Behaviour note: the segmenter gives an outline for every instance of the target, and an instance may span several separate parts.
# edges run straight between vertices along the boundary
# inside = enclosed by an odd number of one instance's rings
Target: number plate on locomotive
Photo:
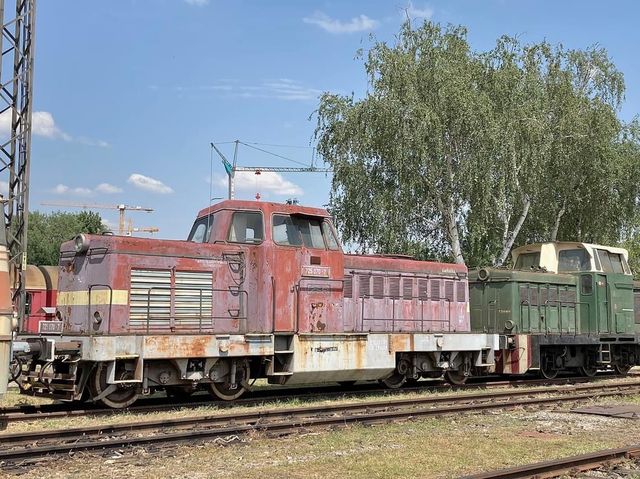
[[[39,334],[61,334],[63,331],[63,321],[41,321],[38,326]]]
[[[330,278],[330,268],[326,267],[318,266],[302,266],[302,276],[311,277]]]

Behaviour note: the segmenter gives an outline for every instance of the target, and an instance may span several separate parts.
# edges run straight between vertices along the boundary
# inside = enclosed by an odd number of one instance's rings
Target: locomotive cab
[[[503,352],[499,369],[505,373],[522,373],[532,370],[540,370],[545,377],[555,376],[560,370],[577,370],[586,375],[592,375],[599,369],[613,368],[624,373],[639,360],[634,314],[631,271],[628,265],[628,253],[625,249],[577,242],[554,242],[528,245],[515,249],[512,254],[512,269],[486,268],[471,273],[470,285],[472,326],[474,330],[493,331],[503,333],[511,347]]]

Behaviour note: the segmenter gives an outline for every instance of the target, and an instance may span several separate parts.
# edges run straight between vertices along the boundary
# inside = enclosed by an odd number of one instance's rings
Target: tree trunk
[[[458,230],[458,226],[456,220],[453,206],[452,202],[449,202],[447,214],[447,227],[449,236],[451,243],[452,252],[454,259],[455,263],[464,264],[464,258],[462,253],[461,248]]]
[[[523,209],[521,214],[517,222],[507,240],[503,245],[503,248],[499,257],[494,266],[502,266],[506,260],[512,248],[516,238],[528,214],[529,209],[531,204],[531,201],[528,195],[525,195],[523,202]]]
[[[555,242],[557,239],[557,235],[561,219],[565,213],[566,205],[566,198],[563,202],[561,209],[559,210],[550,236],[550,241]]]

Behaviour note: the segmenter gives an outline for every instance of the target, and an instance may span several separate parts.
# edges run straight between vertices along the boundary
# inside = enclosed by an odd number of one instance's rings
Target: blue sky
[[[630,1],[603,3],[582,1],[439,1],[404,3],[400,1],[320,1],[120,0],[116,2],[42,0],[38,4],[35,68],[34,127],[31,178],[31,209],[52,210],[39,204],[45,200],[108,204],[124,203],[155,208],[155,213],[131,213],[135,226],[159,226],[159,237],[185,238],[197,211],[209,203],[210,142],[244,141],[297,147],[259,146],[302,163],[311,162],[314,121],[310,119],[322,91],[362,94],[366,86],[362,62],[354,58],[358,48],[369,46],[369,35],[392,42],[407,9],[415,19],[467,25],[471,44],[476,49],[488,49],[501,34],[519,35],[526,42],[546,40],[579,49],[596,43],[606,48],[625,77],[628,89],[622,117],[629,120],[640,110],[639,63],[636,47],[640,42],[639,3]],[[283,201],[294,195],[307,205],[322,206],[328,202],[330,179],[326,174],[263,175],[239,177],[237,198],[253,198],[258,191],[264,200]],[[238,159],[240,165],[292,166],[290,162],[241,146]],[[226,196],[224,171],[218,157],[214,157],[213,197]],[[117,213],[100,209],[102,216],[115,225]],[[232,144],[220,146],[231,157]]]

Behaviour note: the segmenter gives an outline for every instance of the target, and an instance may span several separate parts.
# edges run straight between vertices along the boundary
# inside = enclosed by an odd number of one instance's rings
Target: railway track
[[[90,403],[59,403],[40,405],[24,405],[0,408],[0,424],[22,421],[34,421],[67,417],[102,416],[118,414],[123,412],[142,413],[209,406],[224,408],[239,405],[250,406],[283,399],[295,399],[306,400],[375,394],[383,394],[391,396],[413,392],[435,392],[507,387],[516,388],[541,386],[589,383],[622,377],[614,374],[604,373],[593,378],[571,377],[552,379],[487,380],[474,382],[460,386],[453,386],[445,382],[422,381],[420,385],[393,390],[381,387],[376,384],[364,384],[347,387],[339,386],[308,388],[284,388],[253,391],[249,397],[231,402],[212,400],[205,394],[198,394],[186,399],[179,399],[163,397],[153,397],[140,400],[135,405],[125,409],[113,409]]]
[[[466,476],[460,479],[523,479],[534,478],[538,479],[559,477],[569,475],[573,476],[583,472],[605,467],[609,469],[614,465],[633,459],[640,458],[640,444],[627,447],[597,451],[592,453],[530,464],[528,465],[502,469]],[[636,470],[634,474],[640,474],[640,470]]]
[[[267,410],[158,420],[112,425],[103,425],[78,428],[6,434],[0,435],[0,464],[4,467],[14,468],[28,465],[33,461],[45,457],[70,454],[80,451],[100,451],[118,449],[134,446],[147,446],[209,440],[220,438],[235,440],[250,432],[259,431],[277,435],[287,434],[313,427],[338,427],[356,423],[370,424],[457,413],[470,413],[489,410],[540,406],[588,400],[595,398],[636,394],[640,393],[640,380],[632,383],[577,385],[571,388],[561,387],[522,391],[514,390],[473,394],[418,398],[408,398],[385,401],[369,401],[354,403]]]

